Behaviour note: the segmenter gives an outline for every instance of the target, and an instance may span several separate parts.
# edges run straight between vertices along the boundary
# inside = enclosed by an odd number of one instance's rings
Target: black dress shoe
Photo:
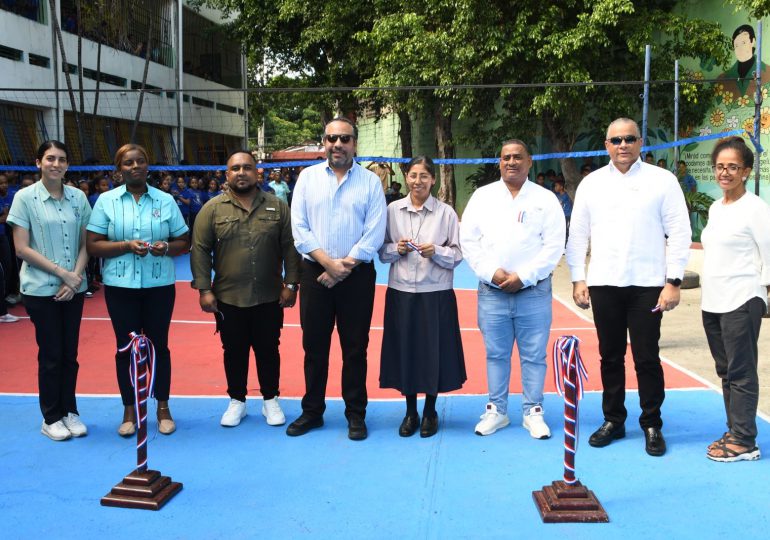
[[[598,430],[597,430],[589,437],[589,445],[596,447],[604,447],[610,444],[614,440],[625,437],[625,429],[624,424],[621,424],[605,421]]]
[[[423,438],[431,437],[437,433],[439,421],[438,420],[438,416],[435,412],[433,415],[428,415],[424,416],[420,428],[420,436]]]
[[[366,425],[364,419],[356,416],[352,416],[348,418],[348,427],[349,425],[348,435],[349,439],[354,440],[362,440],[366,439],[368,434]]]
[[[303,413],[300,417],[288,426],[286,432],[290,436],[301,436],[313,429],[322,427],[324,423],[322,416],[311,416]]]
[[[404,418],[399,428],[398,432],[401,437],[409,437],[413,435],[417,430],[420,424],[420,416],[416,413],[411,414],[407,414]]]
[[[645,437],[645,449],[648,454],[656,457],[664,455],[666,451],[666,442],[660,429],[652,427],[648,427],[643,429]]]

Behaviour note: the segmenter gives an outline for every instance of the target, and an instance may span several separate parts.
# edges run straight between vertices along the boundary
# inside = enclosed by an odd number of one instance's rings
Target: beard
[[[335,160],[331,149],[326,152],[328,162],[332,168],[336,169],[349,168],[353,160],[352,155],[348,153],[344,150],[341,151],[342,155]]]
[[[249,185],[242,187],[238,186],[236,181],[235,183],[228,183],[229,189],[233,192],[242,195],[253,193],[257,188],[257,184]]]

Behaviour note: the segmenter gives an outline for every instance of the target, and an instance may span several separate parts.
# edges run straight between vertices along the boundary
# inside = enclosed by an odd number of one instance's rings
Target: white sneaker
[[[221,419],[221,426],[234,427],[239,425],[241,421],[246,415],[246,403],[235,399],[231,399],[228,407]]]
[[[12,323],[20,321],[19,317],[13,315],[9,313],[6,314],[1,316],[0,317],[0,323]]]
[[[499,414],[495,405],[489,402],[486,406],[486,412],[480,416],[481,420],[475,427],[475,433],[478,435],[489,435],[494,433],[499,429],[501,429],[511,424],[507,414]]]
[[[278,398],[274,397],[273,399],[267,399],[262,402],[262,414],[267,420],[267,426],[283,426],[286,422],[286,418],[283,414],[280,403],[278,403]]]
[[[80,419],[79,415],[70,412],[67,416],[62,418],[62,421],[64,425],[70,432],[73,437],[79,437],[87,435],[87,429],[83,422]]]
[[[10,294],[5,297],[5,301],[10,304],[15,305],[22,301],[20,300],[22,299],[20,294]]]
[[[551,434],[550,430],[544,420],[544,412],[541,406],[538,405],[531,408],[528,413],[523,416],[523,427],[528,430],[531,436],[536,439],[546,439],[550,438]]]
[[[49,425],[43,421],[41,429],[41,433],[55,441],[62,441],[71,438],[72,434],[67,428],[61,420]]]

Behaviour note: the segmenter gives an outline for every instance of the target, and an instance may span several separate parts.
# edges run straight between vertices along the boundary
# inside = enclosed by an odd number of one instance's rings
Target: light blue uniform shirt
[[[102,194],[97,200],[87,227],[89,231],[107,236],[110,241],[141,240],[152,243],[182,236],[189,230],[176,203],[171,195],[148,185],[148,191],[141,196],[139,202],[122,186]],[[148,253],[144,258],[129,252],[116,257],[105,258],[102,274],[104,284],[112,286],[128,288],[149,288],[170,285],[175,282],[174,262],[170,256],[155,257]]]
[[[295,187],[291,207],[292,231],[297,251],[309,260],[309,253],[320,247],[330,258],[337,259],[349,256],[361,261],[370,262],[376,255],[384,240],[386,225],[386,203],[380,180],[375,174],[355,163],[339,183],[327,161],[304,169],[300,174]]]
[[[41,180],[32,185],[16,192],[6,223],[29,230],[29,247],[67,271],[74,271],[78,256],[82,229],[87,225],[92,210],[82,190],[64,185],[62,200],[53,199]],[[22,294],[40,297],[54,296],[58,291],[62,282],[60,278],[23,261],[20,272],[20,286]],[[87,287],[87,279],[83,271],[81,285],[77,293],[84,292]]]

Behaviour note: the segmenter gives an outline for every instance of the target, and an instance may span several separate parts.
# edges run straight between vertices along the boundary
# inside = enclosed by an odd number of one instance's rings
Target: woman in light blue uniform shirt
[[[86,435],[87,429],[79,417],[75,393],[79,366],[77,358],[80,324],[86,287],[85,270],[87,259],[85,244],[85,230],[91,211],[87,198],[80,189],[63,185],[63,178],[68,166],[68,153],[64,144],[58,141],[47,141],[38,148],[36,163],[41,173],[41,181],[19,191],[14,198],[7,221],[13,228],[16,255],[23,260],[20,275],[20,283],[25,307],[35,327],[36,339],[39,348],[38,365],[39,402],[44,419],[40,432],[55,441]]]
[[[170,354],[168,347],[168,333],[175,300],[175,277],[173,257],[189,251],[190,244],[187,226],[173,197],[149,185],[147,181],[149,159],[145,148],[134,144],[126,144],[117,151],[115,158],[116,170],[122,175],[123,185],[101,195],[97,201],[88,225],[87,244],[89,255],[104,258],[103,275],[106,303],[116,337],[117,348],[122,349],[130,342],[130,332],[144,333],[153,343],[156,351],[154,395],[158,401],[158,430],[165,435],[176,430],[168,405],[171,375]],[[117,432],[123,436],[131,436],[136,430],[135,400],[129,373],[130,355],[128,351],[115,353],[117,377],[124,408],[123,419]]]

